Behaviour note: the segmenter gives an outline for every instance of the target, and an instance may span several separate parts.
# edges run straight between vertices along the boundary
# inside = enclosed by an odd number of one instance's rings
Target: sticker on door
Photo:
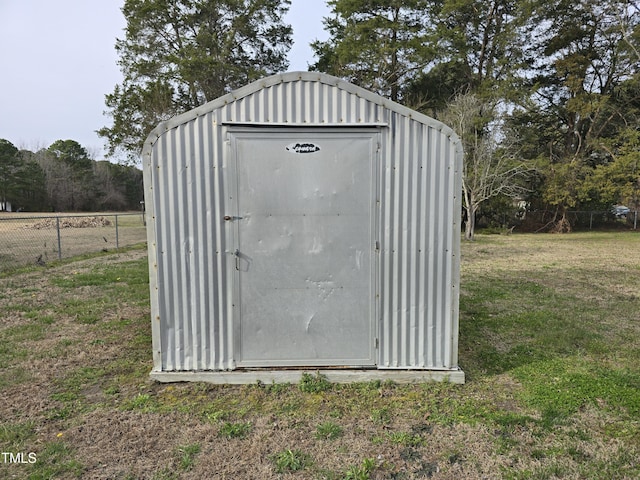
[[[289,144],[284,148],[291,153],[299,154],[303,154],[314,153],[320,151],[320,146],[310,142],[298,142]]]

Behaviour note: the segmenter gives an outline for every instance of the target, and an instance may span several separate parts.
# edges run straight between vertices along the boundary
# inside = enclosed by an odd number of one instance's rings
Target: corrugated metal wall
[[[153,218],[148,221],[149,234],[152,307],[154,331],[155,368],[159,366],[161,357],[162,370],[184,370],[227,369],[232,367],[228,359],[232,358],[231,331],[226,325],[232,317],[231,302],[232,277],[228,265],[228,244],[223,221],[226,192],[223,158],[225,145],[219,131],[211,127],[209,116],[200,116],[191,122],[167,130],[154,145],[152,156],[145,160],[145,173],[151,181],[145,180],[145,203],[149,213],[153,212]],[[153,285],[153,276],[157,275],[157,284]]]
[[[460,189],[461,146],[452,131],[437,122],[329,75],[301,72],[273,76],[250,85],[159,125],[147,140],[143,153],[148,229],[154,356],[154,371],[233,370],[233,238],[223,219],[229,202],[227,131],[234,124],[306,126],[379,125],[381,135],[379,177],[379,271],[377,289],[379,296],[379,368],[408,368],[451,369],[457,367]]]
[[[446,135],[431,126],[394,114],[390,135],[383,136],[382,215],[382,256],[380,264],[380,306],[382,317],[380,367],[397,368],[449,368],[457,366],[457,326],[460,184],[456,177],[456,144]]]

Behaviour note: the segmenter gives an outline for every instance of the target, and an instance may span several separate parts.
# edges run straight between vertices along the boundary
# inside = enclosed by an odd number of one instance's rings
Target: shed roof
[[[149,135],[144,145],[143,152],[148,150],[164,132],[194,120],[202,116],[241,100],[265,89],[281,84],[289,83],[312,82],[323,84],[348,93],[387,110],[434,128],[440,131],[460,147],[460,140],[453,130],[449,127],[435,119],[339,78],[325,73],[294,71],[273,75],[256,81],[159,124]],[[222,123],[237,124],[250,124],[293,126],[297,123],[257,122],[237,122],[231,121]],[[319,126],[335,126],[354,125],[350,122],[332,124],[311,122],[303,124],[308,127]],[[369,122],[361,126],[388,126],[386,122],[380,120],[374,123]]]

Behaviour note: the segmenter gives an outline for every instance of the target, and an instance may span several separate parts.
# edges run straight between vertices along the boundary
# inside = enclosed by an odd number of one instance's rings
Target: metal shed
[[[337,78],[314,72],[291,72],[265,78],[160,124],[149,136],[142,151],[147,215],[154,370],[150,375],[159,382],[192,380],[231,383],[296,381],[304,371],[320,371],[332,381],[391,379],[398,381],[445,380],[462,383],[465,375],[458,367],[458,309],[462,147],[454,132],[440,122]]]

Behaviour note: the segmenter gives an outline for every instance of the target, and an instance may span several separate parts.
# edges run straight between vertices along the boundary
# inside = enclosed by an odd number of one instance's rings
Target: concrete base
[[[284,370],[268,369],[258,369],[254,370],[214,371],[188,372],[165,372],[151,371],[150,378],[159,382],[167,383],[191,381],[196,382],[205,382],[217,384],[250,384],[260,382],[265,384],[280,383],[298,383],[301,379],[303,373],[315,374],[319,373],[334,383],[345,383],[366,382],[379,380],[405,384],[409,383],[442,382],[465,384],[465,373],[461,370],[379,370],[375,369],[365,370],[342,369],[338,370],[326,369],[288,369]]]

